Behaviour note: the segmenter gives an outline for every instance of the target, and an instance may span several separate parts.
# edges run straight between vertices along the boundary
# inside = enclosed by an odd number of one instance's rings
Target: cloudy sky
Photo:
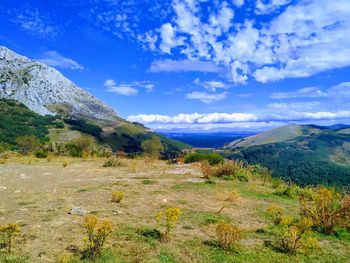
[[[18,53],[54,66],[78,85],[114,107],[121,116],[130,120],[140,122],[154,129],[194,129],[261,130],[288,123],[313,123],[317,124],[350,123],[350,0],[229,0],[225,1],[203,0],[83,0],[70,1],[36,0],[24,1],[0,0],[0,43]]]

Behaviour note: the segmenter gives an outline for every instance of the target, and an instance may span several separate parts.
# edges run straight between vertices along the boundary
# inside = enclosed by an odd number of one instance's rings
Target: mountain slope
[[[93,118],[105,120],[118,120],[118,115],[114,110],[79,87],[63,76],[60,72],[53,68],[41,63],[33,61],[10,50],[5,47],[0,46],[0,97],[20,101],[33,111],[42,115],[51,114],[66,114],[71,116]]]
[[[75,130],[92,135],[99,141],[109,145],[114,151],[137,152],[141,151],[141,142],[153,136],[159,136],[165,147],[165,155],[170,156],[188,146],[184,144],[174,141],[152,132],[142,125],[128,122],[119,117],[116,111],[84,90],[78,87],[72,82],[55,69],[39,62],[33,61],[10,50],[5,47],[0,46],[0,98],[15,100],[22,103],[35,113],[42,115],[58,115],[62,117],[70,129]]]
[[[254,136],[246,138],[238,142],[231,143],[227,148],[229,150],[224,153],[230,158],[237,158],[242,159],[250,163],[258,163],[270,169],[275,177],[279,177],[302,184],[317,184],[321,183],[328,184],[346,185],[350,184],[350,135],[342,130],[335,130],[331,127],[320,127],[312,125],[294,125],[293,130],[297,130],[301,132],[299,136],[295,135],[291,137],[291,126],[286,126]],[[272,136],[277,135],[277,138]]]

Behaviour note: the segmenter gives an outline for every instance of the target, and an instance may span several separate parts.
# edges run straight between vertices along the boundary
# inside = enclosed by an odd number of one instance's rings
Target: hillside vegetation
[[[274,176],[303,185],[312,184],[328,184],[333,185],[346,186],[350,184],[350,137],[346,128],[336,129],[308,125],[304,126],[286,126],[258,135],[247,138],[235,143],[229,145],[230,150],[225,151],[224,155],[231,159],[240,159],[252,164],[260,164],[270,169]],[[291,133],[291,130],[299,132]]]
[[[121,122],[120,126],[116,127],[110,127],[111,123],[90,119],[61,118],[59,115],[55,117],[50,115],[42,116],[30,110],[23,104],[12,100],[0,99],[0,144],[6,149],[14,150],[19,148],[17,139],[26,136],[37,138],[40,142],[40,148],[47,150],[51,149],[50,144],[69,144],[82,137],[91,136],[98,146],[97,148],[110,148],[113,152],[121,151],[134,154],[140,154],[143,150],[141,146],[142,142],[153,137],[158,137],[164,146],[163,153],[164,158],[172,158],[178,155],[182,149],[190,147],[183,143],[169,139],[164,136],[149,131],[143,126],[137,123]]]

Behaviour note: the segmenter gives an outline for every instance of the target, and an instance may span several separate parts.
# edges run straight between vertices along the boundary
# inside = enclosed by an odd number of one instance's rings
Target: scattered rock
[[[4,186],[2,186],[0,185],[0,191],[5,190],[8,188]]]
[[[23,179],[27,179],[27,178],[26,174],[22,173],[21,175],[20,173],[20,178]]]
[[[68,213],[69,214],[83,216],[87,214],[87,212],[84,208],[80,207],[73,207],[73,209],[72,207]]]

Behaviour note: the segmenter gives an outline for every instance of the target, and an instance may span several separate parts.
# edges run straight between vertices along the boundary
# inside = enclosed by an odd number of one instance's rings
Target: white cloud
[[[127,96],[133,96],[138,94],[140,88],[144,88],[146,92],[152,92],[155,86],[155,84],[149,81],[134,81],[129,83],[125,83],[117,84],[114,80],[110,79],[109,79],[105,81],[104,85],[107,89],[107,92],[112,92]]]
[[[215,113],[201,114],[197,113],[189,114],[181,114],[173,116],[161,115],[154,115],[152,114],[148,115],[142,114],[129,116],[128,121],[134,121],[145,124],[216,124],[229,123],[252,122],[275,122],[298,121],[332,120],[346,119],[350,118],[350,110],[343,110],[341,111],[335,111],[301,112],[293,111],[286,113],[266,113],[262,114],[246,113]]]
[[[186,60],[155,60],[157,61],[153,61],[150,67],[149,71],[152,72],[186,72],[190,71],[205,72],[219,72],[220,70],[216,65],[211,62],[202,61]]]
[[[302,98],[317,98],[326,97],[328,96],[327,93],[323,92],[319,87],[307,87],[305,88],[299,89],[295,91],[291,92],[284,92],[272,93],[270,96],[270,98],[275,99],[283,99]]]
[[[188,99],[197,100],[201,101],[207,104],[208,104],[222,100],[226,98],[227,97],[227,93],[226,92],[220,93],[212,93],[193,91],[195,92],[193,92],[186,94],[186,98]]]
[[[168,53],[179,52],[189,59],[215,63],[229,72],[232,80],[238,84],[243,84],[251,77],[262,83],[281,80],[287,78],[297,78],[311,76],[324,71],[349,66],[350,61],[350,2],[346,0],[312,0],[293,3],[289,0],[281,0],[257,1],[255,12],[268,13],[278,10],[276,16],[269,16],[266,21],[262,22],[258,19],[254,20],[247,19],[242,22],[235,21],[233,9],[225,2],[217,3],[217,8],[204,11],[201,1],[172,0],[172,5],[174,12],[174,16],[162,25],[170,29],[172,38],[164,38],[158,45],[159,50]],[[180,42],[174,41],[181,38]]]
[[[37,35],[43,37],[53,37],[57,35],[57,28],[50,23],[50,18],[41,14],[38,9],[30,8],[27,7],[20,10],[14,9],[16,10],[10,10],[9,12],[12,17],[10,20],[20,26],[24,30],[34,35]]]
[[[268,0],[267,3],[265,3],[261,0],[257,0],[256,4],[256,8],[255,13],[260,14],[266,14],[271,13],[275,11],[281,7],[291,3],[293,1],[289,0]]]
[[[127,85],[117,85],[114,80],[110,80],[110,79],[105,81],[104,85],[107,89],[107,92],[111,92],[119,94],[126,96],[132,96],[137,95],[138,91],[138,90]]]
[[[282,92],[272,93],[269,98],[276,99],[284,99],[307,98],[327,98],[333,101],[333,100],[340,101],[338,100],[347,101],[350,99],[350,82],[344,82],[333,86],[327,89],[323,89],[323,90],[318,87],[308,87],[289,92]]]
[[[240,7],[244,5],[244,0],[233,0],[233,2],[232,0],[233,4],[237,6],[238,7]]]
[[[83,66],[74,60],[63,56],[56,51],[46,51],[48,52],[44,52],[41,58],[37,59],[36,60],[48,65],[55,67],[68,69],[77,70],[83,70],[85,66]]]

